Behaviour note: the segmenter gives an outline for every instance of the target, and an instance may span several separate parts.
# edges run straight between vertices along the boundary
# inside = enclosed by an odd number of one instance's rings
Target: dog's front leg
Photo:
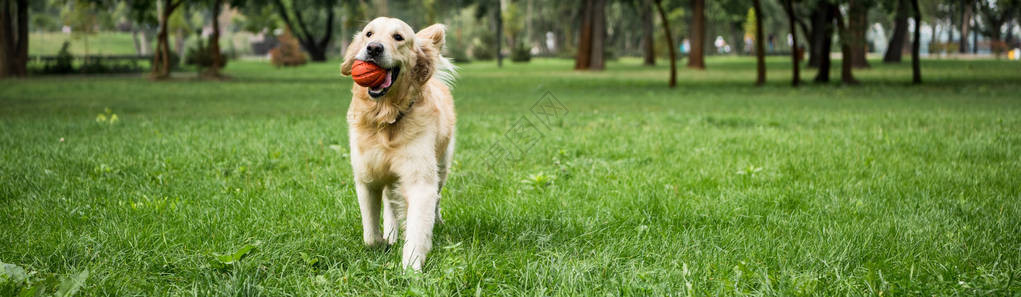
[[[395,195],[395,191],[392,186],[388,186],[383,191],[383,233],[384,238],[389,245],[393,245],[397,242],[398,238],[399,221],[396,212],[397,212],[394,199],[403,199],[399,195]]]
[[[438,201],[437,186],[435,182],[418,182],[405,187],[405,196],[408,201],[407,214],[406,241],[404,245],[402,262],[405,269],[409,268],[420,271],[432,246],[432,233],[435,221],[435,211]]]
[[[385,243],[380,230],[379,221],[381,197],[381,187],[374,187],[363,182],[356,181],[356,193],[358,197],[362,219],[363,233],[363,237],[364,243],[368,246],[377,246]]]

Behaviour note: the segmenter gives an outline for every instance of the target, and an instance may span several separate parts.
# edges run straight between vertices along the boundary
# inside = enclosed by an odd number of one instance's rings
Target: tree
[[[847,18],[849,45],[851,51],[850,58],[852,62],[852,66],[856,68],[865,68],[870,67],[866,58],[867,47],[866,34],[868,27],[868,12],[871,2],[870,0],[848,0],[848,14]]]
[[[82,43],[84,47],[84,54],[87,60],[90,53],[88,37],[97,33],[98,17],[102,12],[97,6],[97,3],[83,0],[68,1],[63,6],[60,14],[62,22],[70,27],[72,31],[72,36],[76,39],[82,39]]]
[[[335,16],[334,8],[338,4],[338,0],[293,0],[285,2],[284,0],[251,0],[256,8],[271,6],[283,22],[293,33],[307,53],[312,61],[319,62],[325,62],[327,58],[326,53],[333,36]],[[320,37],[310,28],[317,23],[323,27]],[[306,15],[312,15],[313,19],[306,19]],[[319,18],[320,14],[325,14],[325,18]]]
[[[29,17],[28,12],[29,5],[28,0],[0,0],[0,78],[15,76],[27,76],[28,48],[29,37],[28,30]]]
[[[605,50],[606,24],[605,8],[606,0],[584,0],[581,7],[582,13],[582,19],[579,38],[578,48],[578,52],[576,56],[575,65],[575,70],[601,70],[605,68],[604,54]]]
[[[488,15],[492,17],[495,31],[495,37],[494,39],[495,43],[497,63],[498,67],[502,67],[502,63],[503,55],[502,50],[504,30],[503,25],[503,6],[500,0],[484,0],[482,1],[478,1],[476,11],[476,18],[481,19]]]
[[[972,20],[973,14],[973,10],[974,4],[972,0],[962,0],[961,6],[962,10],[961,19],[961,36],[959,46],[959,53],[968,53],[968,38],[970,31],[970,24]]]
[[[979,7],[982,14],[982,18],[986,23],[982,31],[985,35],[989,36],[992,41],[992,50],[998,57],[1008,48],[1003,38],[1003,34],[1002,29],[1005,24],[1010,24],[1017,15],[1021,6],[1021,1],[1017,0],[988,0],[986,1],[979,1]],[[1009,37],[1012,26],[1007,25]]]
[[[168,30],[170,15],[186,0],[159,0],[158,8],[159,12],[159,27],[157,35],[157,44],[153,59],[151,77],[153,79],[164,79],[169,78],[171,66],[170,59],[170,50],[168,38]],[[135,2],[149,2],[141,0]]]
[[[496,54],[498,67],[502,67],[503,53],[502,49],[503,39],[503,28],[504,30],[503,19],[502,10],[503,10],[501,1],[497,1],[493,10],[493,12],[496,30]]]
[[[913,84],[921,84],[922,82],[919,57],[920,51],[920,25],[922,20],[918,2],[918,0],[911,0],[913,11],[915,26],[913,35],[912,54]]]
[[[792,47],[791,51],[792,63],[792,87],[798,87],[800,80],[800,74],[799,72],[800,64],[798,52],[798,42],[796,26],[797,21],[793,6],[793,0],[784,0],[785,10],[789,20],[789,27],[792,40]]]
[[[654,20],[652,14],[653,7],[652,0],[640,0],[640,4],[637,5],[641,12],[642,41],[643,65],[654,66],[656,61],[655,58],[654,33]],[[670,28],[666,27],[667,31]],[[670,38],[669,34],[666,35]]]
[[[838,7],[835,4],[833,7],[836,24],[841,46],[842,61],[841,70],[841,79],[844,84],[851,85],[855,85],[859,83],[853,76],[852,68],[853,68],[852,49],[853,43],[849,27]]]
[[[897,0],[896,5],[894,27],[893,33],[888,45],[883,61],[885,63],[897,63],[901,62],[902,55],[907,37],[908,25],[908,11],[909,5],[908,0]]]
[[[205,76],[213,78],[221,78],[222,76],[220,71],[225,64],[223,58],[222,53],[219,46],[220,32],[219,18],[224,4],[224,0],[211,0],[211,22],[212,32],[209,37],[208,46],[206,49],[212,61],[212,65],[208,68],[204,74]]]
[[[834,32],[834,26],[835,18],[834,14],[837,10],[836,5],[828,1],[818,1],[818,2],[812,13],[812,37],[811,44],[812,57],[816,61],[817,71],[814,81],[818,83],[828,83],[830,80],[831,59],[830,54],[832,47],[832,39]]]
[[[689,39],[691,47],[687,67],[697,69],[705,69],[705,63],[704,54],[706,29],[705,24],[705,4],[704,0],[691,0],[692,14],[692,25]]]
[[[798,24],[807,39],[806,43],[809,54],[809,59],[807,65],[810,68],[819,68],[825,65],[825,71],[820,69],[816,77],[816,81],[828,81],[829,56],[832,43],[833,27],[832,3],[828,0],[817,0],[813,1],[802,1],[800,7],[809,9],[808,16],[809,22],[805,22],[802,18],[796,18]],[[795,13],[797,16],[797,9]]]
[[[132,23],[132,36],[137,46],[136,53],[142,55],[155,54],[150,46],[154,28],[158,29],[159,21],[159,14],[152,1],[136,0],[127,0],[119,2],[118,6],[125,6],[119,9],[127,10],[122,14],[126,14],[126,18]],[[92,0],[100,3],[100,5],[106,5],[105,0]],[[141,28],[141,38],[137,37],[139,30]]]
[[[676,87],[676,44],[674,43],[670,29],[669,21],[665,11],[662,6],[662,0],[655,0],[655,6],[661,19],[666,39],[668,45],[671,71],[668,85],[671,88]]]
[[[755,18],[755,51],[757,63],[757,76],[756,85],[764,85],[766,81],[765,52],[764,40],[762,25],[762,12],[760,0],[753,0],[753,10]]]

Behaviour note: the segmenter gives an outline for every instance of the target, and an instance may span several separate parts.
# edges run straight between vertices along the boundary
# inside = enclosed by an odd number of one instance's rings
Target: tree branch
[[[333,33],[334,13],[332,7],[327,10],[326,33],[322,37],[319,42],[319,47],[324,48],[328,45]]]
[[[175,2],[173,1],[169,1],[169,11],[172,12],[179,6],[183,3],[183,0],[179,0]]]
[[[296,37],[304,43],[309,40],[312,40],[307,36],[307,32],[300,32],[294,29],[302,29],[300,28],[296,28],[293,22],[287,12],[287,10],[283,3],[279,0],[274,0],[273,2],[276,7],[278,13],[289,28],[291,28]]]
[[[293,10],[297,23],[300,27],[300,29],[304,32],[305,38],[309,43],[313,44],[315,43],[315,39],[313,35],[306,25],[300,12],[300,9],[295,8],[291,10]],[[276,0],[279,1],[281,0]]]

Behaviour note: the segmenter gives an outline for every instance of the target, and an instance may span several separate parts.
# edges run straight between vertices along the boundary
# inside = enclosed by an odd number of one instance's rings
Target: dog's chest
[[[355,153],[352,157],[352,163],[359,178],[366,182],[373,183],[390,181],[396,179],[396,175],[393,171],[391,166],[399,152],[381,142],[379,137],[367,136],[356,140],[351,144],[356,147]]]

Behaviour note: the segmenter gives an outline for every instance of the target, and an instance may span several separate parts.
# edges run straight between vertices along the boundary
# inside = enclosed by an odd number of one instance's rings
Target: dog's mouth
[[[368,88],[368,93],[370,97],[374,98],[378,98],[386,94],[398,77],[400,70],[400,66],[396,66],[387,70],[387,75],[384,82],[377,86]]]

